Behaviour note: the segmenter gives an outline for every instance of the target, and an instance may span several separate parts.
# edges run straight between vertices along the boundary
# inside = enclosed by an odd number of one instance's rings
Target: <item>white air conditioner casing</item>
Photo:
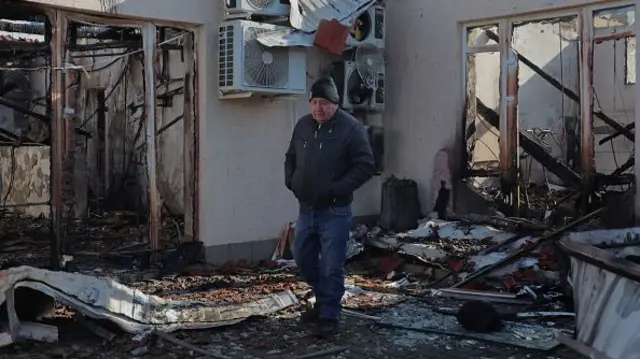
[[[361,41],[356,40],[350,31],[349,35],[347,36],[346,47],[349,48],[354,48],[364,43],[370,44],[380,49],[385,49],[386,27],[385,7],[382,5],[375,5],[368,8],[356,21],[360,20],[366,23],[370,24],[369,30]]]
[[[283,0],[224,0],[224,4],[225,12],[235,15],[236,14],[263,15],[261,16],[284,16],[289,17],[290,13],[290,5]]]
[[[351,61],[338,61],[333,64],[333,69],[332,76],[338,88],[340,99],[340,107],[347,111],[360,110],[374,112],[383,112],[385,105],[385,94],[384,90],[385,82],[385,74],[382,68],[378,73],[378,78],[375,86],[371,89],[363,89],[361,96],[359,96],[360,101],[356,101],[353,95],[359,91],[349,92],[354,84],[359,82],[354,79],[360,79],[355,62]],[[360,80],[358,85],[363,86],[363,82]]]
[[[247,94],[280,95],[299,95],[307,92],[306,81],[306,52],[304,48],[290,47],[267,47],[255,40],[257,33],[289,29],[288,27],[256,22],[247,20],[233,20],[223,22],[219,29],[219,98],[227,98],[248,97]]]

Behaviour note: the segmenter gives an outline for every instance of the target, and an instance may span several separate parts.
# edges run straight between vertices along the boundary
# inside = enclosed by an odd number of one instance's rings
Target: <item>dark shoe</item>
[[[339,321],[334,319],[330,319],[320,318],[318,322],[317,330],[317,334],[322,337],[329,337],[337,334],[339,327]]]
[[[319,310],[317,306],[316,306],[308,308],[305,312],[302,313],[300,317],[300,321],[303,323],[308,323],[317,322],[319,318]]]

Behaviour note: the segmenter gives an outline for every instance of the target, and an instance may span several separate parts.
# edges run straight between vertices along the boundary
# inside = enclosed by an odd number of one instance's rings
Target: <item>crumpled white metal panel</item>
[[[74,308],[84,315],[94,318],[110,320],[129,333],[138,334],[158,330],[169,332],[182,329],[201,329],[234,324],[254,315],[264,315],[276,312],[297,303],[297,299],[291,290],[269,296],[249,303],[226,305],[210,302],[184,301],[166,300],[156,296],[148,295],[107,278],[100,278],[77,273],[55,272],[26,266],[22,266],[0,271],[0,304],[6,301],[6,292],[11,289],[26,287],[45,293],[57,301]]]
[[[376,2],[376,0],[290,0],[291,5],[290,22],[294,29],[269,32],[262,33],[258,35],[257,40],[264,45],[268,47],[280,46],[283,47],[291,47],[296,46],[309,47],[313,46],[314,33],[322,20],[329,20],[336,19],[342,24],[350,27],[360,15]]]
[[[290,0],[291,6],[290,21],[292,26],[297,29],[307,32],[312,32],[316,30],[321,20],[325,19],[328,20],[335,19],[344,25],[351,26],[357,18],[369,7],[376,1],[374,0]]]
[[[573,288],[577,323],[577,335],[576,340],[614,359],[640,359],[640,283],[611,272],[576,257],[571,257],[571,267],[570,282]]]

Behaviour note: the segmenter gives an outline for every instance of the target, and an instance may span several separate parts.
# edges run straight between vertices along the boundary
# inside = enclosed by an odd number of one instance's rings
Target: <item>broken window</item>
[[[604,9],[593,12],[593,24],[595,44],[616,40],[624,40],[624,44],[619,45],[623,54],[624,62],[620,62],[616,61],[615,66],[620,69],[620,73],[624,75],[624,82],[629,85],[635,83],[635,28],[635,5]]]
[[[467,98],[465,140],[465,152],[467,156],[465,171],[469,177],[469,184],[478,189],[487,196],[492,197],[498,194],[494,189],[498,187],[499,165],[499,131],[495,123],[492,123],[493,118],[486,118],[484,110],[497,111],[499,106],[500,92],[500,56],[497,45],[498,24],[478,27],[468,28],[467,33],[467,59],[466,90]]]
[[[630,6],[624,6],[599,10],[594,12],[593,19],[593,29],[605,29],[632,27],[635,23],[635,4]]]
[[[497,46],[498,44],[495,38],[490,37],[490,33],[486,31],[490,31],[497,34],[498,27],[497,23],[492,25],[481,26],[475,27],[471,27],[467,29],[467,46],[470,48],[482,48],[483,46],[492,45]]]
[[[634,135],[629,131],[633,127],[635,120],[635,88],[626,85],[635,84],[635,72],[636,68],[635,59],[636,44],[635,31],[635,6],[620,7],[604,9],[594,12],[593,80],[594,112],[602,115],[594,116],[593,123],[595,163],[595,168],[598,173],[608,175],[616,175],[631,174],[634,149]],[[628,130],[625,134],[621,135],[621,129]],[[603,114],[611,119],[602,118]]]
[[[568,89],[575,93],[579,93],[579,32],[577,17],[554,18],[535,21],[514,23],[513,48],[520,57],[527,60],[522,62],[518,69],[518,127],[551,156],[570,168],[576,169],[579,151],[578,130],[579,107],[577,103],[568,99],[562,88]],[[521,154],[521,178],[524,185],[529,188],[547,188],[551,185],[562,185],[564,182],[526,151]],[[555,79],[560,88],[551,84],[545,76]]]
[[[44,11],[11,3],[3,8],[0,24],[0,212],[0,227],[6,227],[6,220],[22,234],[26,228],[52,229],[51,253],[43,252],[55,268],[60,268],[63,254],[74,254],[87,244],[65,239],[90,237],[98,243],[108,237],[109,252],[115,238],[136,242],[134,246],[147,246],[153,236],[152,247],[157,250],[193,240],[197,205],[196,149],[195,50],[193,30],[157,27],[143,20],[130,19],[131,27],[112,26],[123,21],[50,9]],[[159,233],[162,226],[162,232],[176,241],[161,241]],[[198,243],[189,257],[198,255]],[[167,209],[162,212],[160,194]],[[10,231],[4,235],[23,235]],[[108,223],[120,223],[112,229]],[[156,204],[153,214],[150,203]],[[146,218],[153,218],[149,226]]]

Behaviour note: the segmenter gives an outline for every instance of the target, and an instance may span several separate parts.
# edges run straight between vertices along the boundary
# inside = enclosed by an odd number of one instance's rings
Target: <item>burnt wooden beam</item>
[[[599,143],[601,145],[605,143],[614,139],[623,134],[622,132],[618,131],[616,131],[616,132],[602,139]],[[635,122],[628,124],[625,127],[625,129],[630,131],[631,130],[635,129]]]
[[[566,87],[559,81],[539,67],[527,58],[512,48],[512,50],[516,55],[519,61],[520,61],[540,76],[550,84],[565,94],[569,98],[577,103],[580,103],[580,96],[570,89]],[[593,114],[615,130],[621,132],[626,137],[632,141],[634,141],[634,134],[617,121],[600,111],[593,111]],[[499,36],[490,30],[486,30],[487,37],[499,43]]]
[[[631,155],[629,159],[612,173],[611,176],[615,176],[619,175],[623,173],[627,170],[631,168],[635,165],[635,155]]]
[[[568,185],[579,185],[583,183],[580,175],[552,155],[540,144],[535,139],[532,135],[527,132],[519,129],[519,137],[520,145],[523,149],[526,152],[542,165]],[[500,121],[499,115],[492,109],[486,106],[481,100],[477,98],[477,111],[487,122],[497,129],[499,129]]]

